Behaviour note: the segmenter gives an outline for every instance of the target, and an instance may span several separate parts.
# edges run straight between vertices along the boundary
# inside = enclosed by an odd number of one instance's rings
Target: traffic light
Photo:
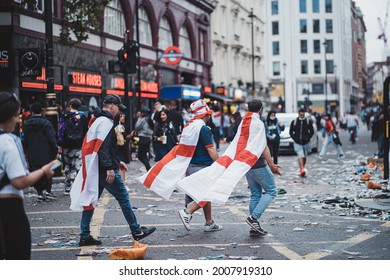
[[[118,60],[119,61],[109,61],[109,73],[120,73],[133,74],[137,73],[138,67],[138,51],[139,47],[136,41],[130,40],[125,44],[123,45],[121,49],[119,49],[117,54]]]
[[[125,54],[124,52],[123,56],[126,60],[125,64],[126,70],[128,74],[132,74],[137,73],[138,67],[138,54],[139,46],[137,42],[133,40],[127,42],[126,45]]]

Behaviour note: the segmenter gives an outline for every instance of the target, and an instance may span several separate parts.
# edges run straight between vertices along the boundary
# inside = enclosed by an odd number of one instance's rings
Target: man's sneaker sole
[[[268,233],[263,234],[255,230],[250,230],[250,237],[261,237],[266,235]]]
[[[260,229],[258,228],[254,225],[247,220],[249,219],[245,219],[245,221],[252,229],[261,234],[265,235],[267,232],[265,231],[260,228]]]
[[[144,231],[142,232],[143,234],[138,236],[135,234],[133,234],[133,239],[137,241],[141,240],[141,239],[145,238],[150,235],[154,232],[155,232],[156,228],[154,227],[150,227],[152,228],[148,228],[148,232],[146,234]]]
[[[210,232],[219,231],[223,229],[223,226],[219,225],[217,225],[213,227],[208,227],[207,229],[207,226],[204,230],[204,232]]]
[[[184,218],[185,218],[185,215],[186,215],[190,216],[186,213],[185,212],[183,209],[181,211],[180,209],[178,213],[181,220],[183,224],[187,231],[190,231],[190,224],[187,222],[186,222]],[[184,214],[182,214],[183,212]]]

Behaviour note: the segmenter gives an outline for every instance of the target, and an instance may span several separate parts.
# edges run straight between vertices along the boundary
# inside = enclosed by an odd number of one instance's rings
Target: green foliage
[[[104,7],[112,0],[62,0],[63,9],[62,25],[60,35],[60,39],[61,43],[69,45],[74,45],[82,42],[88,40],[88,31],[92,29],[99,31],[100,29],[100,20],[103,16]],[[22,3],[27,5],[28,8],[32,8],[36,7],[36,0],[23,0]],[[75,40],[71,38],[75,36]]]

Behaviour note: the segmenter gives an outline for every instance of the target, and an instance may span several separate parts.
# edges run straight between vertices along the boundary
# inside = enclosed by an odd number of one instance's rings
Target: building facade
[[[266,59],[270,98],[274,105],[281,101],[283,105],[282,110],[288,112],[297,112],[298,108],[302,106],[310,107],[314,111],[324,112],[329,111],[341,114],[349,110],[351,106],[350,101],[353,87],[352,60],[351,0],[298,0],[294,1],[266,0],[267,24],[267,52]]]
[[[212,4],[216,7],[211,16],[211,35],[212,45],[211,50],[213,63],[212,74],[212,80],[217,93],[225,96],[238,102],[255,97],[264,97],[265,85],[265,66],[264,62],[265,46],[265,39],[264,0],[248,0],[244,1],[232,0],[213,0]],[[253,92],[253,81],[255,85]],[[252,31],[252,23],[253,25],[253,34]]]
[[[54,79],[57,101],[63,103],[71,97],[80,97],[86,105],[100,105],[103,95],[113,93],[125,96],[123,75],[119,73],[109,73],[108,64],[110,60],[118,60],[118,51],[127,39],[137,40],[136,11],[139,16],[140,76],[140,96],[135,92],[138,75],[131,75],[129,83],[129,95],[138,99],[140,106],[150,106],[153,101],[160,97],[161,88],[167,85],[188,85],[198,90],[189,95],[189,99],[199,97],[201,89],[210,85],[211,79],[210,15],[213,10],[212,2],[205,0],[138,0],[138,10],[134,0],[113,0],[105,7],[101,17],[100,30],[90,30],[88,40],[75,46],[68,46],[59,43],[60,28],[63,24],[62,15],[63,8],[60,0],[53,0],[54,70]],[[46,86],[45,65],[44,60],[42,73],[34,77],[20,74],[21,50],[38,49],[42,55],[45,48],[45,24],[43,18],[45,0],[37,0],[37,7],[25,7],[18,1],[7,0],[0,3],[0,15],[1,51],[7,54],[7,64],[3,63],[0,69],[7,79],[1,79],[0,88],[18,93],[24,106],[44,96]],[[175,45],[182,55],[181,59],[163,57],[163,52]],[[179,99],[187,99],[184,95]]]
[[[367,81],[368,77],[366,59],[366,42],[365,37],[366,27],[363,18],[363,14],[358,6],[352,1],[351,9],[352,15],[352,20],[351,24],[352,30],[352,69],[353,77],[352,92],[350,100],[351,108],[355,109],[355,110],[360,108],[366,104],[368,95],[367,88]]]

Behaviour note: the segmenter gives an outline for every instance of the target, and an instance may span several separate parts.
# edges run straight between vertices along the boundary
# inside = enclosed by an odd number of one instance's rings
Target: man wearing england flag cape
[[[139,179],[143,184],[161,196],[167,199],[170,197],[178,181],[184,177],[197,172],[202,169],[211,165],[219,156],[213,144],[212,135],[211,131],[206,125],[213,112],[209,108],[204,100],[197,100],[190,105],[191,109],[195,117],[187,123],[180,137],[179,144],[172,149],[168,154],[157,163],[144,175]],[[204,230],[208,232],[221,230],[222,226],[215,223],[212,218],[211,202],[203,202],[205,201],[194,202],[192,198],[186,195],[185,205],[186,209],[180,210],[179,215],[186,229],[190,230],[190,221],[193,213],[202,207],[206,222]]]
[[[138,223],[130,203],[129,195],[118,169],[127,170],[126,164],[120,161],[117,149],[116,140],[113,124],[113,119],[119,112],[119,108],[126,109],[118,95],[108,95],[104,98],[102,111],[97,114],[97,118],[93,119],[82,145],[82,167],[77,175],[71,190],[71,210],[82,211],[81,226],[81,230],[79,246],[100,245],[101,241],[94,238],[90,233],[90,223],[98,200],[104,189],[114,196],[121,208],[124,216],[130,228],[132,235],[135,240],[139,240],[149,235],[155,231],[156,227],[141,227]]]
[[[263,235],[267,233],[260,226],[258,219],[271,202],[276,195],[276,188],[274,176],[272,173],[280,175],[279,166],[274,164],[271,157],[270,152],[266,144],[266,140],[264,123],[259,119],[263,108],[260,100],[254,99],[248,103],[248,112],[242,121],[235,137],[225,153],[210,166],[181,180],[177,184],[178,188],[194,199],[194,201],[199,203],[205,201],[222,204],[226,202],[234,188],[245,173],[251,190],[250,215],[245,221],[251,226],[251,236]],[[261,196],[264,189],[265,195]]]

